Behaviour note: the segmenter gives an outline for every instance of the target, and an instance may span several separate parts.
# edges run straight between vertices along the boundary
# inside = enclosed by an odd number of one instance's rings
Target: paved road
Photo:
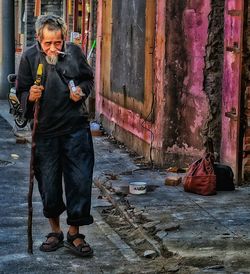
[[[49,227],[42,215],[40,198],[35,187],[34,194],[34,256],[29,256],[26,251],[27,247],[26,225],[27,219],[27,198],[29,175],[29,161],[30,149],[28,144],[17,145],[11,127],[0,117],[0,126],[1,130],[0,143],[0,252],[0,273],[132,273],[178,273],[250,273],[249,252],[249,229],[250,187],[238,188],[233,192],[219,192],[214,196],[201,196],[183,192],[183,186],[171,187],[164,184],[167,172],[140,168],[140,159],[137,165],[134,158],[130,157],[127,149],[106,137],[94,138],[96,162],[94,176],[96,181],[109,190],[105,195],[110,198],[130,220],[140,227],[139,231],[122,228],[123,224],[120,220],[120,216],[111,216],[107,220],[115,229],[110,228],[104,221],[98,212],[110,204],[101,199],[96,199],[99,194],[98,189],[93,188],[93,205],[92,212],[95,219],[95,223],[82,232],[87,235],[87,239],[95,249],[95,257],[88,259],[83,259],[74,257],[64,249],[50,254],[43,253],[38,250],[39,245],[44,239],[44,235],[49,232]],[[176,255],[168,258],[159,257],[153,260],[139,258],[129,246],[116,234],[114,230],[125,239],[134,247],[133,240],[141,240],[141,231],[147,231],[150,236],[150,243],[167,249]],[[146,181],[151,190],[145,195],[118,195],[119,191],[124,188],[128,189],[128,184],[132,181]],[[9,117],[6,102],[0,101],[0,114],[12,123],[12,117]],[[136,249],[141,255],[149,247],[143,243],[137,245]],[[20,159],[14,159],[10,154],[18,154]],[[179,229],[172,229],[179,224]],[[63,226],[65,233],[68,227]],[[65,215],[62,220],[65,224]]]

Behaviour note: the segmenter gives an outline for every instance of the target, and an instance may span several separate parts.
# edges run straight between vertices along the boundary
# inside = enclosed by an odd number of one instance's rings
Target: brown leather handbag
[[[196,161],[189,166],[186,176],[185,175],[183,183],[184,185],[184,189],[186,192],[190,192],[202,195],[212,195],[216,194],[216,175],[215,175],[213,163],[214,163],[214,158],[213,154],[209,153],[207,153],[204,157]]]

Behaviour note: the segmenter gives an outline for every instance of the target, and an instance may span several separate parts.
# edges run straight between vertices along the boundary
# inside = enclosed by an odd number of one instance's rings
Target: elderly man
[[[66,28],[65,22],[59,16],[49,15],[42,15],[37,19],[36,26],[37,43],[25,51],[21,59],[18,75],[17,93],[27,118],[33,118],[35,101],[39,100],[40,108],[35,135],[36,148],[35,153],[34,170],[43,204],[43,214],[49,221],[52,231],[46,236],[47,240],[40,245],[40,250],[46,252],[54,251],[64,245],[80,256],[92,256],[93,250],[85,240],[85,236],[79,233],[79,226],[88,225],[94,222],[90,214],[92,179],[94,160],[93,144],[89,126],[88,115],[86,108],[85,101],[93,86],[93,74],[80,47],[72,43],[65,42]],[[67,222],[68,226],[67,239],[64,244],[64,235],[60,226],[60,215],[67,210]],[[43,65],[41,85],[35,85],[37,69],[39,64]],[[66,206],[63,199],[63,189],[65,189]],[[64,179],[64,188],[62,186],[62,174]]]

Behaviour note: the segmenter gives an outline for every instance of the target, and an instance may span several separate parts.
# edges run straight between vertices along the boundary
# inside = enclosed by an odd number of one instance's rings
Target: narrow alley
[[[250,0],[12,0],[0,0],[0,244],[0,274],[138,274],[163,274],[167,273],[190,274],[250,274],[250,42]],[[33,255],[28,252],[28,238],[29,186],[30,174],[36,175],[32,200],[33,206]],[[72,250],[81,256],[72,255]],[[65,180],[62,188],[60,179]]]

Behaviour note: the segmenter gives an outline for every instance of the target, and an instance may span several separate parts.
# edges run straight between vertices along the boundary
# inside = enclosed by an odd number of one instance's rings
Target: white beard
[[[47,62],[52,65],[56,65],[58,60],[58,55],[49,56],[45,55],[47,56],[45,57]]]

